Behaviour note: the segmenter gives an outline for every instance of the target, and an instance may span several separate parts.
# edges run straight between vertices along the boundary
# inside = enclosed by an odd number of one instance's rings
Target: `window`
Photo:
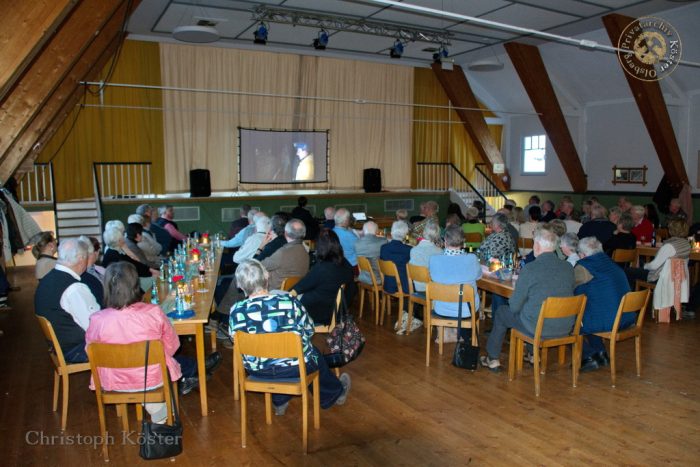
[[[535,135],[533,136],[528,136],[524,138],[523,160],[523,173],[545,173],[546,163],[546,156],[545,152],[546,144],[546,135]]]

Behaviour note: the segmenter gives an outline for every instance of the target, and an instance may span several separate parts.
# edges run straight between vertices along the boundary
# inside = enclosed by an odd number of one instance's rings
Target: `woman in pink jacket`
[[[138,273],[132,264],[125,262],[112,263],[106,270],[104,286],[104,298],[107,308],[92,315],[85,337],[87,345],[94,342],[116,344],[125,344],[149,340],[160,340],[163,345],[168,369],[172,381],[178,381],[182,376],[185,384],[196,377],[196,365],[194,359],[175,355],[180,345],[179,340],[172,325],[159,306],[142,302]],[[103,390],[133,392],[144,391],[144,368],[115,369],[99,368]],[[147,403],[146,408],[155,423],[164,423],[167,417],[167,411],[165,403]],[[151,365],[148,369],[146,387],[151,389],[163,385],[161,371],[158,365]],[[94,390],[94,384],[91,380],[90,388]]]

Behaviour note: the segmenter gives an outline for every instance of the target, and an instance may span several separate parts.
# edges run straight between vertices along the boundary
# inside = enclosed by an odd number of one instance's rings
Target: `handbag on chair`
[[[323,356],[329,368],[339,368],[356,359],[362,351],[365,343],[365,338],[353,318],[348,312],[344,293],[342,294],[340,309],[336,310],[336,322],[338,323],[332,331],[326,341],[331,353]]]
[[[177,456],[181,453],[183,448],[182,441],[183,428],[181,424],[169,372],[167,372],[167,383],[170,388],[170,394],[173,413],[173,425],[161,424],[146,421],[145,416],[142,422],[142,433],[139,440],[140,447],[139,452],[140,457],[147,460],[159,459]],[[147,340],[146,349],[144,385],[144,397],[143,408],[145,412],[148,359],[149,347],[149,343]]]
[[[458,315],[457,340],[453,356],[452,363],[454,366],[474,371],[477,370],[480,350],[478,345],[472,345],[472,341],[473,339],[468,342],[461,337],[461,328],[463,297],[463,290],[464,284],[460,284],[459,289]],[[472,338],[477,329],[473,328],[472,327]]]

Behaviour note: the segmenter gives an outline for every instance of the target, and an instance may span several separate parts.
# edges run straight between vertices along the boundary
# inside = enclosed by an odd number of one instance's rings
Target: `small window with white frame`
[[[534,135],[524,137],[523,152],[523,174],[542,174],[546,172],[546,135]]]

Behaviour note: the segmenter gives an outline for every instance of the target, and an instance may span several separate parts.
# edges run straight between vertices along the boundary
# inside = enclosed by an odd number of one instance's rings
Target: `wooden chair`
[[[381,296],[382,294],[380,320],[379,324],[383,325],[385,313],[391,317],[391,297],[398,299],[398,320],[401,320],[403,308],[404,299],[408,298],[408,294],[404,293],[397,267],[394,262],[380,259],[378,261],[382,283]],[[389,293],[384,288],[387,277],[394,277],[397,287],[397,292]]]
[[[634,266],[637,262],[637,249],[616,249],[613,251],[612,258],[613,262],[618,263],[623,263],[627,266]]]
[[[424,324],[427,330],[426,335],[426,366],[429,366],[430,356],[430,349],[432,334],[432,327],[436,325],[438,334],[438,346],[439,354],[443,355],[444,328],[458,328],[458,319],[455,317],[445,317],[434,314],[434,301],[457,303],[459,302],[459,284],[446,285],[434,282],[428,282],[426,288],[426,307],[424,313]],[[464,317],[462,319],[462,327],[472,330],[471,340],[473,345],[478,345],[478,340],[477,336],[478,330],[476,315],[474,290],[472,286],[465,284],[463,288],[463,294],[462,299],[463,305],[462,309]],[[470,312],[470,316],[466,317],[467,312]]]
[[[478,248],[484,239],[484,235],[479,232],[469,232],[465,233],[465,237],[464,241],[465,243],[465,247]]]
[[[533,345],[535,390],[536,397],[540,395],[540,359],[546,367],[546,353],[549,348],[572,344],[572,377],[573,387],[576,387],[581,358],[581,352],[582,338],[579,333],[587,298],[584,294],[571,297],[550,297],[543,302],[536,327],[534,338],[526,335],[514,328],[511,331],[509,359],[509,380],[512,381],[516,375],[516,363],[518,372],[522,370],[523,354],[523,348],[525,341]],[[576,316],[572,332],[568,335],[546,339],[541,336],[545,319],[571,317]],[[560,348],[560,364],[564,358]],[[543,351],[541,356],[539,350]]]
[[[67,419],[69,399],[69,376],[74,373],[90,371],[90,363],[66,363],[64,356],[52,326],[50,322],[44,317],[37,316],[40,327],[47,341],[51,343],[49,347],[49,355],[54,366],[54,381],[53,404],[53,412],[57,411],[59,391],[59,380],[61,380],[63,388],[61,430],[65,431],[67,424]]]
[[[320,388],[318,371],[307,374],[305,365],[299,365],[300,378],[294,380],[286,379],[282,380],[264,379],[246,375],[243,365],[242,355],[269,358],[296,358],[303,362],[304,358],[300,335],[291,332],[260,334],[253,334],[237,331],[235,335],[234,357],[238,362],[238,366],[241,401],[241,433],[242,447],[246,448],[247,430],[247,411],[246,392],[261,392],[265,394],[266,422],[269,426],[272,422],[272,410],[271,397],[272,393],[295,395],[301,395],[302,401],[302,434],[303,452],[307,454],[308,440],[308,402],[309,394],[308,387],[309,383],[313,383],[313,393],[314,429],[320,429]]]
[[[111,368],[115,369],[138,368],[143,369],[145,360],[146,340],[129,344],[116,344],[94,343],[88,345],[87,352],[90,362],[90,367],[95,387],[101,435],[104,441],[103,450],[105,461],[109,461],[108,454],[107,432],[104,408],[104,404],[117,404],[117,413],[122,419],[122,428],[125,433],[129,431],[127,411],[127,404],[136,404],[137,421],[141,421],[143,416],[142,405],[144,394],[142,390],[131,392],[106,391],[102,389],[98,368]],[[171,395],[171,385],[167,383],[169,377],[162,342],[158,340],[151,340],[149,346],[148,365],[159,365],[161,370],[161,377],[164,384],[157,388],[147,391],[145,399],[148,403],[164,402],[167,407],[167,423],[172,424],[173,407],[171,401],[174,399],[178,405],[176,391]]]
[[[610,363],[612,387],[616,386],[616,343],[634,337],[635,341],[635,345],[637,376],[641,376],[641,346],[642,328],[644,320],[644,314],[651,294],[649,288],[642,291],[629,292],[623,296],[617,312],[613,326],[611,331],[595,333],[595,335],[610,341]],[[635,325],[619,331],[619,326],[621,318],[624,313],[638,313]]]
[[[280,286],[280,290],[286,291],[290,291],[302,278],[302,276],[290,276],[283,279],[281,284]]]
[[[342,298],[345,288],[345,284],[340,286],[336,295],[335,307],[331,316],[331,320],[329,324],[323,324],[315,325],[314,333],[329,333],[335,328],[336,324],[336,316],[337,312],[341,306]]]
[[[421,282],[427,284],[430,280],[430,274],[427,267],[410,264],[407,265],[407,273],[409,288],[408,301],[408,318],[406,330],[406,334],[410,334],[413,317],[413,307],[415,303],[421,305],[425,308],[427,303],[426,298],[426,292],[416,292],[414,282],[415,281]]]
[[[518,248],[521,249],[532,249],[534,244],[534,240],[533,238],[529,238],[519,237],[518,242]]]
[[[358,256],[358,265],[360,272],[367,272],[371,279],[371,285],[358,280],[357,284],[359,291],[360,301],[359,318],[362,318],[365,296],[366,293],[375,299],[372,302],[375,313],[375,324],[379,324],[380,300],[380,287],[377,282],[376,277],[372,268],[370,260],[366,257]]]

